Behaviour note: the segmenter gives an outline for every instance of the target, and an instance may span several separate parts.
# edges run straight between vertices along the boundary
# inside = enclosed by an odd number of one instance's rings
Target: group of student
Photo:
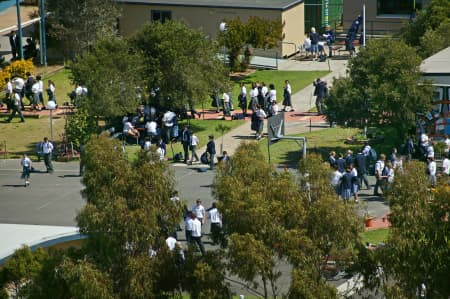
[[[24,119],[22,112],[25,108],[24,97],[28,100],[30,106],[32,111],[45,109],[44,100],[44,84],[40,75],[32,76],[30,72],[26,72],[26,79],[19,76],[14,76],[12,79],[8,78],[5,79],[5,96],[2,102],[0,99],[0,106],[3,107],[3,102],[5,102],[8,111],[12,111],[12,113],[7,120],[9,123],[16,114],[20,117],[22,123]],[[55,102],[55,106],[57,107],[55,92],[56,89],[55,84],[52,80],[48,80],[48,86],[46,90],[48,98],[47,101],[51,101]]]
[[[333,30],[331,26],[327,25],[323,34],[320,36],[315,27],[312,27],[308,36],[305,40],[303,46],[308,57],[310,53],[314,60],[321,61],[326,61],[325,45],[327,45],[329,49],[329,57],[332,57],[332,47],[335,41],[335,35]],[[319,42],[322,40],[324,42]]]

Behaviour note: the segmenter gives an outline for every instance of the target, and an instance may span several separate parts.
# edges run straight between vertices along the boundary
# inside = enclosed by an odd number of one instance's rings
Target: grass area
[[[336,127],[334,128],[329,128],[301,134],[293,135],[291,136],[306,137],[307,141],[307,154],[312,150],[321,153],[325,160],[328,156],[328,153],[332,150],[336,151],[336,153],[344,153],[349,149],[353,150],[354,152],[361,148],[361,145],[350,145],[344,143],[345,139],[359,132],[358,129],[352,128],[346,128]],[[270,146],[270,154],[271,162],[278,164],[296,165],[300,159],[301,149],[299,145],[294,140],[281,140]],[[267,146],[268,139],[264,138],[260,143],[261,148],[266,157],[268,157]]]
[[[386,242],[387,238],[388,238],[389,230],[388,228],[384,228],[382,229],[372,230],[366,231],[361,233],[361,237],[362,241],[365,245],[367,243],[374,244],[378,244],[384,242]]]
[[[261,71],[257,71],[246,77],[236,79],[232,89],[232,97],[236,106],[238,96],[240,92],[239,84],[242,82],[246,85],[247,93],[249,93],[252,82],[265,82],[267,86],[272,83],[273,83],[277,92],[277,101],[282,102],[284,84],[285,80],[289,80],[293,94],[304,88],[313,82],[314,79],[324,76],[330,72],[326,71],[284,71],[262,70]]]
[[[215,136],[216,150],[219,156],[221,140],[221,132],[217,130],[218,126],[222,126],[226,127],[231,130],[243,124],[245,122],[242,120],[227,121],[221,120],[213,120],[209,119],[205,120],[195,119],[197,120],[190,120],[190,127],[195,133],[199,139],[200,143],[197,148],[199,149],[206,145],[208,141],[208,136],[211,134]],[[183,148],[181,143],[177,142],[172,144],[172,146],[168,145],[167,150],[166,157],[172,158],[174,154],[181,152],[183,153]],[[140,147],[135,145],[130,145],[125,148],[130,159],[132,159],[133,155],[140,150]],[[179,123],[180,130],[184,124],[188,122],[186,120]],[[198,157],[203,153],[201,152],[197,151]],[[223,145],[224,150],[226,150],[226,144]]]
[[[11,123],[0,122],[0,130],[1,134],[0,141],[0,148],[3,152],[6,142],[6,149],[8,153],[8,158],[19,158],[23,153],[34,154],[35,152],[35,145],[46,136],[50,137],[50,122],[48,116],[41,116],[41,118],[26,118],[26,123],[20,123],[18,117],[14,118]],[[73,86],[69,78],[70,74],[70,70],[66,69],[62,69],[48,76],[44,77],[44,87],[47,86],[47,80],[50,79],[55,81],[57,102],[61,104],[68,99],[67,93],[73,90]],[[62,140],[62,135],[64,132],[65,118],[61,116],[54,116],[53,121],[53,139],[57,142]],[[37,73],[42,73],[44,69],[37,69]],[[44,91],[44,100],[47,101],[47,96]]]
[[[8,158],[19,158],[23,153],[32,154],[31,157],[35,157],[36,151],[35,144],[42,140],[44,136],[48,136],[50,139],[50,123],[48,115],[38,119],[36,118],[26,118],[25,123],[19,123],[20,119],[17,117],[13,119],[11,123],[0,122],[0,129],[1,133],[0,142],[0,147],[3,152],[6,142],[6,149],[8,153]],[[65,119],[62,117],[54,117],[53,122],[53,136],[55,141],[61,140],[61,136],[64,132]]]
[[[72,72],[68,69],[65,68],[45,78],[45,80],[46,80],[50,79],[54,81],[56,89],[56,97],[57,103],[61,105],[64,101],[65,102],[70,100],[68,94],[73,91],[75,87],[70,80],[71,73]],[[45,99],[47,98],[45,94]]]

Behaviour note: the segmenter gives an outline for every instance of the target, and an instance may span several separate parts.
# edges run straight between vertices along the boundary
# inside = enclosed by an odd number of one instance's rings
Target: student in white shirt
[[[193,212],[192,217],[191,215],[193,222],[192,220],[191,242],[197,244],[203,256],[205,253],[205,251],[204,246],[201,239],[202,237],[202,224],[200,220],[198,219],[197,218]]]
[[[45,165],[47,169],[47,173],[51,173],[54,171],[52,163],[52,159],[53,145],[48,139],[47,137],[44,137],[43,141],[41,145],[44,158]]]
[[[25,187],[29,185],[30,184],[29,179],[30,179],[31,165],[32,163],[28,156],[25,154],[24,153],[22,160],[21,158],[22,173],[22,177],[25,181]]]
[[[201,222],[202,225],[205,224],[206,216],[206,211],[203,205],[202,206],[202,201],[199,199],[197,199],[196,204],[197,205],[193,206],[192,211],[200,222]]]
[[[450,175],[450,161],[448,157],[445,157],[442,163],[442,173],[448,176]]]
[[[216,206],[216,202],[212,202],[212,206],[208,211],[208,218],[210,219],[211,223],[210,233],[213,241],[213,245],[216,245],[219,237],[220,237],[222,224],[222,217]]]

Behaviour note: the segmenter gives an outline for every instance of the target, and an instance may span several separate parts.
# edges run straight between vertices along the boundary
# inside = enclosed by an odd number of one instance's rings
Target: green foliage
[[[83,107],[79,109],[75,113],[68,118],[67,124],[65,128],[67,137],[76,147],[80,147],[80,145],[85,144],[88,140],[91,134],[95,133],[96,127],[95,122],[93,118],[89,116],[88,112],[86,108]]]
[[[154,266],[156,262],[149,257],[149,249],[157,251],[166,246],[164,242],[165,237],[172,232],[181,219],[181,207],[174,204],[170,199],[170,194],[174,188],[173,178],[168,169],[166,164],[152,161],[147,153],[141,151],[136,161],[130,164],[122,152],[121,146],[117,141],[111,140],[107,136],[93,137],[86,146],[84,155],[85,173],[83,180],[86,187],[83,192],[88,204],[78,214],[77,219],[81,232],[87,235],[86,248],[87,254],[98,268],[107,273],[114,283],[114,290],[122,295],[131,294],[135,297],[154,298],[156,288],[154,284],[157,279]],[[153,157],[157,154],[150,152]]]
[[[29,291],[30,284],[42,268],[42,262],[46,255],[42,248],[39,248],[33,253],[29,247],[24,246],[20,249],[16,250],[12,256],[7,261],[1,270],[0,277],[1,277],[0,286],[4,287],[8,284],[12,285],[14,292],[18,298],[24,296],[26,297]]]
[[[424,58],[429,56],[444,48],[449,46],[448,28],[448,24],[450,17],[450,2],[446,0],[432,0],[426,7],[426,8],[418,13],[417,17],[413,22],[405,23],[400,32],[400,36],[405,42],[411,46],[418,48],[420,54]]]
[[[226,32],[219,32],[218,38],[219,44],[223,45],[227,48],[230,65],[230,69],[233,71],[240,70],[245,70],[250,60],[251,53],[249,46],[266,49],[277,47],[282,39],[283,24],[280,19],[271,20],[263,19],[256,16],[251,16],[245,24],[240,19],[240,18],[225,20],[226,26]],[[243,47],[245,47],[244,59],[241,63],[240,57]]]
[[[313,286],[322,288],[323,263],[326,257],[333,256],[341,269],[345,269],[354,257],[353,249],[362,225],[351,205],[345,205],[336,199],[329,183],[329,169],[322,162],[319,156],[309,155],[307,162],[301,163],[300,172],[301,181],[297,184],[295,175],[287,171],[277,171],[265,160],[257,143],[242,143],[234,154],[231,167],[219,166],[213,185],[213,193],[218,202],[218,208],[226,219],[225,234],[229,236],[228,265],[230,271],[248,283],[257,284],[256,278],[262,278],[264,290],[264,297],[267,298],[270,284],[271,296],[276,297],[278,292],[276,286],[280,273],[277,266],[282,259],[303,273],[308,273],[315,282]],[[291,285],[291,293],[300,294],[307,291],[296,288],[306,286],[296,282]],[[312,188],[310,193],[305,188],[308,182]],[[312,293],[320,291],[309,289]],[[222,246],[228,245],[223,241]]]
[[[420,42],[419,55],[424,58],[429,57],[441,50],[446,48],[450,46],[450,37],[447,32],[450,32],[450,17],[440,24],[436,30],[427,30],[425,34],[421,37]]]
[[[347,124],[362,127],[366,125],[378,127],[390,127],[395,129],[399,139],[403,140],[411,127],[415,126],[416,112],[429,110],[431,103],[432,87],[426,83],[419,85],[420,76],[419,67],[421,61],[414,49],[400,41],[388,39],[371,40],[358,54],[355,58],[351,60],[349,65],[350,77],[335,80],[329,97],[326,101],[326,117],[340,124]]]
[[[428,189],[428,183],[423,163],[411,162],[404,167],[404,174],[396,175],[393,187],[387,196],[392,212],[389,219],[392,225],[386,245],[374,254],[366,255],[362,259],[365,263],[372,264],[372,274],[364,273],[364,278],[375,281],[379,274],[375,265],[380,265],[385,275],[381,278],[394,280],[397,284],[388,291],[398,293],[404,297],[413,298],[417,287],[422,283],[426,285],[428,296],[435,298],[447,298],[450,294],[450,287],[448,275],[450,262],[449,247],[450,226],[448,220],[448,216],[450,205],[450,187],[440,182],[437,188],[433,190]],[[403,298],[399,296],[392,295],[392,298]]]
[[[301,270],[295,269],[292,275],[291,290],[289,291],[288,298],[293,299],[319,299],[336,298],[336,288],[328,284],[325,280],[321,278],[315,279],[313,274]]]
[[[222,260],[224,254],[221,250],[213,251],[208,251],[205,256],[196,255],[193,250],[189,250],[186,255],[186,263],[184,266],[182,273],[182,281],[183,289],[187,291],[192,299],[227,299],[231,298],[231,293],[228,285],[224,283],[226,271],[226,268]]]
[[[143,58],[140,62],[145,67],[145,84],[148,89],[159,88],[156,98],[151,98],[152,104],[158,107],[171,108],[180,108],[190,100],[194,104],[199,104],[213,92],[228,90],[229,81],[222,62],[217,58],[217,49],[211,40],[205,38],[202,32],[190,28],[183,23],[175,22],[166,22],[162,24],[158,22],[152,22],[147,25],[130,39],[130,47],[137,50]]]
[[[59,48],[62,49],[66,58],[71,58],[78,54],[80,54],[84,51],[90,51],[91,47],[99,40],[111,37],[116,34],[116,29],[117,17],[121,14],[114,0],[86,0],[82,1],[60,0],[47,0],[47,10],[51,12],[47,18],[49,26],[48,35],[53,39],[60,43]]]
[[[140,103],[138,95],[139,90],[136,88],[142,84],[142,62],[140,56],[134,53],[129,50],[129,45],[123,38],[110,38],[99,41],[92,47],[91,51],[76,57],[70,64],[74,81],[81,82],[88,87],[88,94],[85,100],[82,104],[91,118],[103,116],[109,119],[129,113],[134,112]]]

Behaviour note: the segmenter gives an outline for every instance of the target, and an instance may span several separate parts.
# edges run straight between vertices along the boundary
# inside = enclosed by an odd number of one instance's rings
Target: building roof
[[[420,68],[421,72],[425,73],[426,74],[450,74],[450,47],[447,48],[429,57],[422,61]]]
[[[281,10],[286,10],[298,5],[304,2],[304,0],[219,0],[221,1],[213,0],[115,0],[120,3],[157,5],[172,6],[201,7],[228,8],[258,9]]]
[[[79,229],[77,227],[57,226],[35,225],[11,224],[0,224],[0,234],[2,242],[0,249],[0,265],[4,264],[9,257],[18,249],[25,245],[30,247],[33,250],[38,247],[47,247],[66,242],[76,240],[83,239],[86,237],[79,233]]]

